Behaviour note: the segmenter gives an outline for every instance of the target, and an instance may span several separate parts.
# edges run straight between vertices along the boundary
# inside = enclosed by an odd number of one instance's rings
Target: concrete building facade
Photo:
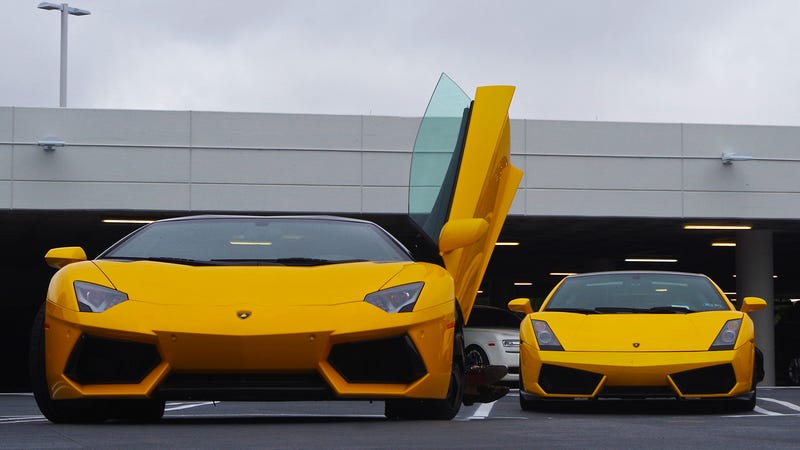
[[[410,160],[419,118],[171,111],[99,110],[0,107],[0,213],[4,219],[0,236],[5,236],[11,258],[5,261],[6,273],[21,273],[15,257],[24,262],[35,247],[31,239],[59,245],[80,245],[56,237],[71,221],[89,215],[162,216],[205,212],[246,213],[325,213],[367,217],[402,217],[406,214]],[[747,242],[747,256],[728,254],[722,274],[750,261],[775,261],[771,268],[762,263],[746,271],[746,279],[724,281],[738,286],[739,294],[767,296],[800,297],[800,282],[794,283],[788,247],[800,241],[800,178],[800,127],[548,121],[512,119],[512,161],[526,172],[510,212],[509,226],[503,237],[523,241],[524,256],[497,250],[494,276],[524,267],[527,259],[545,261],[576,267],[621,268],[617,256],[590,251],[586,235],[604,244],[635,235],[642,241],[664,239],[664,244],[639,245],[638,251],[667,254],[678,245],[696,245],[697,239],[676,228],[683,222],[749,223],[760,233],[741,233],[734,237],[741,244]],[[694,263],[666,268],[716,272],[700,263],[718,261],[719,256],[705,256],[706,248],[688,253]],[[758,317],[763,344],[772,348],[771,314]],[[28,304],[42,301],[17,295],[6,304],[31,315]],[[49,150],[39,143],[55,137],[65,144]],[[780,290],[772,292],[774,271],[782,272]],[[723,154],[753,157],[749,160],[723,161]],[[506,289],[490,302],[501,304],[512,292]],[[41,223],[55,217],[61,218],[49,228]],[[637,246],[617,245],[633,252]],[[37,295],[47,287],[36,286]]]

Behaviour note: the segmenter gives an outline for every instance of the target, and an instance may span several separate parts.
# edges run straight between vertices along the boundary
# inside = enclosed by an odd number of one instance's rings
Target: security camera
[[[45,137],[37,142],[37,145],[41,147],[46,151],[54,151],[56,147],[62,147],[65,145],[65,141],[63,139],[55,137]]]

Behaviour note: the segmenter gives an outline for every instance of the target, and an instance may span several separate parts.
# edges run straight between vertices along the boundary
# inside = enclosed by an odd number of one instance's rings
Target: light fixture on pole
[[[61,11],[60,64],[60,90],[59,107],[66,107],[67,85],[67,45],[68,23],[68,15],[83,16],[91,14],[90,11],[78,8],[71,7],[66,3],[59,4],[47,2],[41,2],[38,6],[39,9],[48,10],[57,10]]]

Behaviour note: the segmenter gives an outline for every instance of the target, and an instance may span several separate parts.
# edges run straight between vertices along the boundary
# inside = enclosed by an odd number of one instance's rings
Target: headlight
[[[369,294],[365,297],[364,301],[373,305],[389,313],[404,312],[408,312],[412,311],[424,284],[423,282],[418,282],[385,289]]]
[[[83,312],[102,312],[120,303],[128,300],[127,294],[119,291],[102,286],[86,282],[79,281],[75,281],[74,286],[76,297],[78,302],[79,310]]]
[[[534,332],[540,350],[551,350],[562,351],[564,350],[557,338],[545,321],[536,320],[532,320]]]
[[[733,349],[737,340],[739,331],[741,327],[741,319],[731,319],[726,322],[709,349],[710,350],[729,350]]]

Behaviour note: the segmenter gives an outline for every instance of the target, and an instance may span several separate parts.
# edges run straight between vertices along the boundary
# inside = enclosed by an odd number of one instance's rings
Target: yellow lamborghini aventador
[[[482,400],[465,396],[463,328],[522,173],[510,164],[508,110],[514,87],[498,86],[478,88],[473,102],[444,75],[432,98],[415,142],[410,183],[410,216],[440,255],[435,263],[415,261],[403,245],[376,224],[360,220],[323,216],[198,216],[169,219],[143,226],[90,261],[80,247],[60,247],[47,252],[46,262],[57,269],[34,324],[31,342],[31,380],[38,407],[52,422],[80,422],[110,419],[156,420],[163,415],[165,400],[305,400],[370,399],[385,400],[388,417],[450,419],[456,415],[462,402]]]
[[[619,398],[723,399],[734,409],[751,410],[756,404],[756,383],[763,378],[763,359],[755,346],[753,323],[747,313],[766,307],[764,299],[746,297],[739,312],[715,284],[703,275],[683,273],[646,271],[590,273],[566,277],[551,292],[537,312],[533,312],[528,299],[511,300],[509,308],[529,314],[520,326],[520,404],[523,409],[532,409],[549,400]]]

